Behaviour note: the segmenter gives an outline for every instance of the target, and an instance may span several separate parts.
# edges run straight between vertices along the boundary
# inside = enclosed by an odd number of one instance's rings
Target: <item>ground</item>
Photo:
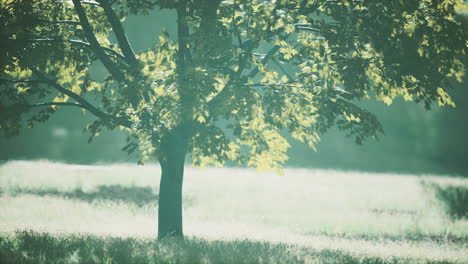
[[[468,187],[468,179],[447,176],[379,174],[355,172],[342,172],[331,170],[285,169],[283,177],[272,173],[260,173],[250,169],[230,168],[186,169],[184,188],[184,230],[187,237],[185,242],[156,242],[157,212],[157,193],[160,171],[157,165],[138,166],[126,164],[85,166],[39,161],[33,162],[15,161],[0,165],[0,263],[127,263],[285,263],[409,263],[468,263],[468,220],[464,218],[451,218],[446,215],[443,205],[436,197],[431,184]],[[120,248],[114,255],[112,248]]]

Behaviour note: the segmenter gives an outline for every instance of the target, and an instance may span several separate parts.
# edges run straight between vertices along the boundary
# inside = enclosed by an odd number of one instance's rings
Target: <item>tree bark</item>
[[[187,39],[189,35],[187,21],[187,0],[178,1],[177,15],[178,13],[178,48],[176,62],[176,81],[176,85],[180,98],[179,107],[180,124],[168,135],[161,141],[162,155],[159,160],[162,172],[160,184],[158,215],[158,239],[171,238],[183,239],[183,219],[182,192],[185,156],[187,152],[188,142],[192,135],[193,103],[193,95],[191,90],[191,86],[186,69],[190,57],[187,44]]]
[[[162,172],[160,183],[158,215],[158,239],[170,238],[183,238],[183,217],[182,192],[184,168],[186,149],[186,141],[183,133],[180,131],[169,135],[163,147],[164,156],[160,160],[160,164]]]

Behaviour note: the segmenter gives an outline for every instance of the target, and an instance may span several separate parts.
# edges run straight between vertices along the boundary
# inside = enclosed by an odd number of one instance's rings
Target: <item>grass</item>
[[[468,187],[468,180],[448,177],[361,173],[321,170],[286,169],[283,176],[246,169],[187,169],[184,187],[184,223],[187,240],[183,242],[162,243],[155,241],[157,221],[157,191],[160,171],[157,165],[137,166],[124,164],[104,166],[81,166],[47,162],[29,162],[17,161],[0,165],[0,253],[0,263],[41,263],[41,258],[48,258],[44,263],[166,263],[426,263],[468,263],[468,219],[449,217],[434,191],[422,185],[421,181],[442,186]],[[92,260],[94,252],[108,252],[98,255]],[[119,258],[112,250],[123,253]]]
[[[409,258],[402,258],[394,257],[386,258],[367,256],[355,256],[340,250],[316,250],[309,248],[278,243],[254,242],[246,240],[228,241],[209,241],[197,239],[190,239],[182,241],[159,241],[128,238],[104,238],[88,235],[53,236],[47,234],[24,231],[15,233],[14,238],[10,237],[0,238],[0,259],[5,260],[4,264],[31,263],[156,263],[268,263],[344,263],[357,264],[406,263],[410,262],[425,263],[449,263],[445,261],[416,260]]]

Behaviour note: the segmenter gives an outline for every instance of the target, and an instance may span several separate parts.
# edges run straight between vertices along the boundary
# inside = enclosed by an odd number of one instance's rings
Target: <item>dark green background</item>
[[[432,173],[468,176],[467,140],[468,130],[468,89],[468,83],[457,85],[451,93],[457,105],[456,109],[433,107],[432,111],[426,111],[422,105],[397,101],[391,107],[379,102],[361,102],[367,109],[376,114],[384,127],[385,133],[379,141],[368,141],[362,146],[356,145],[352,138],[346,138],[344,133],[334,130],[321,136],[322,140],[317,146],[319,152],[314,152],[304,145],[292,140],[292,147],[289,152],[290,159],[286,165],[290,167],[309,167],[382,172],[415,173]],[[136,158],[120,151],[124,144],[125,135],[118,131],[101,133],[91,144],[87,144],[88,134],[83,132],[83,128],[94,118],[91,114],[84,115],[79,109],[60,109],[47,123],[38,125],[32,129],[25,129],[20,136],[13,138],[0,138],[0,160],[23,159],[46,159],[72,163],[89,164],[119,162],[136,162]],[[158,11],[146,17],[131,17],[125,23],[128,36],[137,52],[149,48],[163,28],[167,28],[173,37],[175,30],[175,15],[167,11]],[[103,76],[103,69],[96,65],[95,76]]]

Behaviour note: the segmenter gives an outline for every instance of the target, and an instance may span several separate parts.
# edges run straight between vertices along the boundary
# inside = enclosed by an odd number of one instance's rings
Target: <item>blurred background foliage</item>
[[[456,84],[451,94],[456,104],[456,108],[434,106],[432,111],[426,111],[423,105],[398,101],[389,106],[379,102],[361,102],[369,111],[376,114],[384,127],[385,135],[378,141],[370,141],[357,146],[352,138],[346,138],[343,132],[332,130],[321,136],[321,141],[317,146],[318,152],[314,152],[305,145],[291,139],[292,145],[286,166],[293,167],[322,168],[379,172],[413,173],[420,174],[429,173],[468,176],[467,136],[468,132],[468,85],[466,75],[464,84]],[[30,129],[23,130],[19,137],[9,138],[0,137],[0,160],[27,159],[46,159],[70,163],[88,164],[122,162],[136,162],[137,158],[119,150],[124,146],[125,134],[117,131],[111,132],[104,132],[98,137],[94,139],[92,144],[87,144],[89,136],[82,128],[94,118],[89,114],[82,118],[82,110],[61,108],[58,113],[52,116],[50,121]],[[126,30],[135,50],[140,51],[147,49],[156,41],[163,28],[167,29],[171,37],[175,37],[175,13],[166,10],[156,11],[147,16],[129,17],[124,23]],[[95,65],[95,77],[103,78],[105,71],[100,65]]]

